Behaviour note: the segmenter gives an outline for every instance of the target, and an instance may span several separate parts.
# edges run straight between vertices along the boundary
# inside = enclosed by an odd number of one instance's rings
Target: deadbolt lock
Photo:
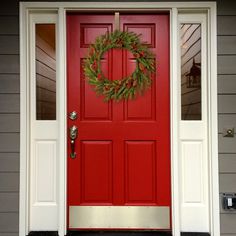
[[[69,118],[72,120],[76,120],[78,116],[76,111],[72,111],[71,113],[70,111]]]

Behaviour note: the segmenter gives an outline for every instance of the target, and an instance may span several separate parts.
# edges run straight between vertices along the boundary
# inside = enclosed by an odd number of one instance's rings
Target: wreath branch
[[[96,38],[95,43],[90,46],[88,55],[85,61],[84,66],[84,72],[87,79],[88,77],[88,81],[94,88],[95,92],[99,95],[103,95],[105,101],[113,100],[130,99],[135,98],[137,94],[143,94],[151,85],[151,76],[155,71],[155,59],[154,55],[149,48],[141,43],[140,38],[140,33],[139,35],[132,32],[123,32],[117,30],[111,33],[107,33]],[[136,60],[136,67],[132,74],[123,78],[120,80],[111,80],[105,77],[101,69],[101,60],[105,52],[113,48],[118,49],[127,49],[132,53]]]

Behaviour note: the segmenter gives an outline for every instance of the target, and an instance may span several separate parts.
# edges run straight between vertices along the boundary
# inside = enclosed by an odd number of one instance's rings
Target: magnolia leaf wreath
[[[88,80],[89,84],[91,84],[98,95],[103,95],[105,99],[103,100],[108,101],[112,99],[116,100],[127,99],[132,99],[136,97],[137,93],[142,94],[146,89],[150,87],[151,83],[151,75],[155,70],[155,65],[154,56],[148,47],[141,43],[140,39],[140,35],[135,34],[134,32],[120,31],[117,30],[111,33],[107,33],[96,38],[95,43],[91,45],[89,49],[89,53],[85,61],[84,68],[85,76]],[[102,71],[101,64],[101,60],[103,56],[108,50],[113,48],[118,49],[125,49],[131,52],[136,60],[136,67],[132,74],[119,80],[111,80],[105,77]]]

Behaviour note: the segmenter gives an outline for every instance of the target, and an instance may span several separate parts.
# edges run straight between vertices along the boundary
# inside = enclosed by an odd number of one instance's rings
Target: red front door
[[[119,19],[112,14],[108,15],[67,14],[67,70],[68,114],[73,111],[77,111],[77,117],[73,120],[68,117],[68,129],[74,125],[78,127],[78,135],[75,141],[75,158],[70,158],[71,148],[70,139],[68,135],[68,229],[88,229],[92,228],[101,229],[117,228],[128,229],[170,229],[170,206],[171,202],[170,183],[170,116],[169,71],[169,14],[120,14]],[[121,31],[131,31],[141,35],[142,41],[146,43],[156,56],[157,73],[153,77],[152,87],[144,95],[140,95],[134,100],[122,101],[118,102],[114,101],[104,102],[102,97],[98,97],[83,76],[83,61],[87,54],[89,45],[94,42],[96,37],[114,30],[118,20]],[[128,51],[115,49],[108,52],[102,60],[103,73],[111,79],[120,79],[127,75],[132,73],[135,67],[135,59]]]

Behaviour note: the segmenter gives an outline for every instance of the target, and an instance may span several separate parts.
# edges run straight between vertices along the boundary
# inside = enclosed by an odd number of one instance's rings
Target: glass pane
[[[55,24],[36,24],[36,52],[35,56],[36,60],[36,120],[56,120],[56,52],[55,48],[56,44],[55,39]]]
[[[201,120],[201,59],[201,24],[181,24],[180,31],[181,55],[181,100],[182,120]]]

